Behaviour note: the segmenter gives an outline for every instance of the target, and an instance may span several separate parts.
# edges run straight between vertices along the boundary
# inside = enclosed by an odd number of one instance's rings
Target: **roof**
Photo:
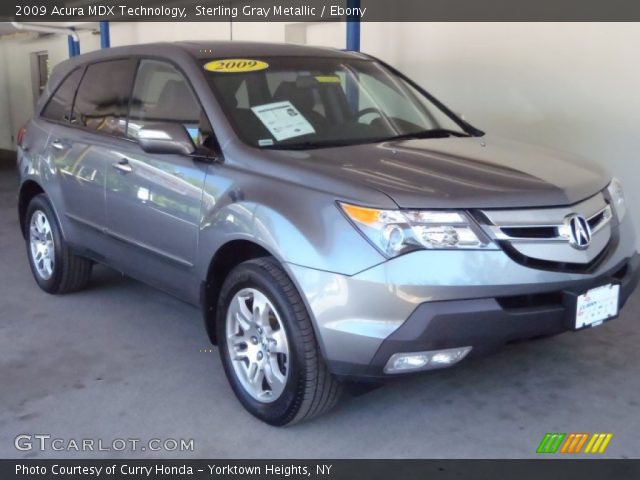
[[[132,45],[116,47],[94,51],[74,57],[68,62],[74,65],[110,57],[136,55],[170,56],[185,53],[196,59],[217,57],[222,58],[241,58],[249,56],[289,56],[312,57],[351,58],[367,58],[359,52],[346,51],[325,47],[318,47],[292,44],[234,41],[186,41],[184,42],[162,42]]]
[[[357,52],[345,51],[333,48],[311,46],[295,44],[254,42],[238,41],[190,41],[186,42],[178,42],[174,44],[185,49],[196,58],[208,58],[212,55],[223,57],[235,57],[251,55],[254,56],[302,56],[323,57],[346,58],[361,58],[364,56]]]
[[[216,58],[238,58],[268,56],[321,57],[351,59],[368,59],[369,57],[358,52],[348,51],[325,47],[318,47],[294,44],[233,41],[186,41],[182,42],[162,42],[122,46],[92,51],[69,59],[60,63],[54,71],[55,75],[67,72],[79,65],[89,62],[102,60],[115,57],[142,56],[146,55],[171,58],[175,59],[187,57],[199,59]]]

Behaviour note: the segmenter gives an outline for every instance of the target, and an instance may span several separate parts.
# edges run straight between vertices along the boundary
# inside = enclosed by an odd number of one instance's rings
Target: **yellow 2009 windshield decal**
[[[204,69],[211,72],[230,73],[236,73],[257,71],[267,69],[270,65],[265,62],[253,59],[223,59],[208,62],[204,65]]]

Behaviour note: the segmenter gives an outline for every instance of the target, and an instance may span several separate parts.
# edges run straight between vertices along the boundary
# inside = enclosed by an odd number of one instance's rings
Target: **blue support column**
[[[356,51],[360,51],[360,19],[358,15],[351,15],[347,17],[347,50]],[[357,85],[355,83],[355,79],[348,75],[346,79],[346,92],[347,101],[351,110],[355,115],[359,110],[359,93]],[[347,8],[360,8],[360,0],[347,0]]]
[[[72,57],[79,55],[80,55],[80,45],[79,41],[75,41],[71,35],[69,35],[68,38],[68,42],[69,56]],[[75,27],[72,27],[69,29],[75,31]]]
[[[73,37],[70,35],[68,35],[68,48],[69,56],[70,58],[74,56],[75,56],[75,49]]]
[[[360,20],[359,16],[355,15],[351,15],[347,17],[347,50],[358,51],[360,50]],[[360,8],[360,0],[347,0],[347,8]]]
[[[109,48],[110,46],[110,35],[109,22],[107,21],[101,21],[100,24],[100,32],[101,48]]]

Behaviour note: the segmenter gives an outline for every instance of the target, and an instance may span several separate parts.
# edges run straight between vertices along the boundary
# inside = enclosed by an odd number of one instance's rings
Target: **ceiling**
[[[74,26],[79,29],[90,29],[92,30],[98,28],[97,22],[41,22],[39,23],[45,26],[62,27],[69,27]],[[0,22],[0,36],[15,33],[19,31],[13,27],[10,22]],[[39,24],[35,22],[24,22],[38,25]]]

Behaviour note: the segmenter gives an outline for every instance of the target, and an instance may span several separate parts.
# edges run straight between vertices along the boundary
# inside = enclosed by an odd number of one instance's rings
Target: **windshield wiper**
[[[389,137],[378,139],[360,139],[324,141],[307,141],[298,143],[286,144],[279,144],[266,146],[262,146],[261,149],[286,150],[303,150],[325,148],[355,145],[370,143],[376,143],[406,139],[437,138],[445,138],[450,136],[463,137],[470,137],[471,135],[453,130],[443,129],[432,129],[415,132]]]
[[[398,135],[386,138],[382,141],[391,141],[407,139],[416,139],[439,138],[446,138],[451,136],[460,137],[471,137],[468,133],[445,129],[437,128],[439,129],[433,129],[414,132],[403,134]]]

